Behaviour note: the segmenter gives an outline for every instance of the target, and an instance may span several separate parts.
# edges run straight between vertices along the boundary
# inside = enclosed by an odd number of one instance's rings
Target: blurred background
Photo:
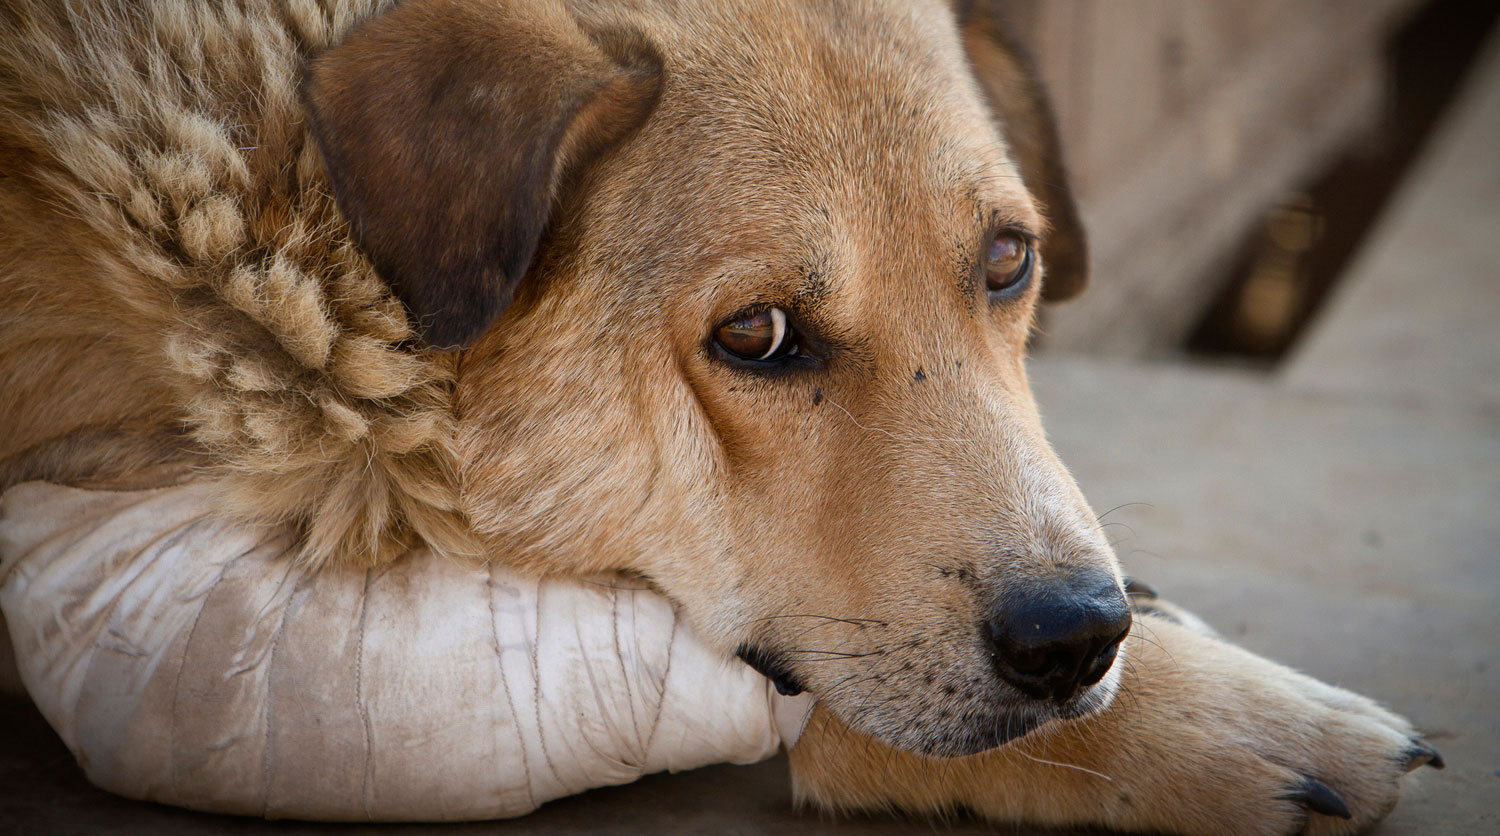
[[[1293,346],[1325,301],[1452,101],[1491,29],[1500,3],[1468,0],[1256,0],[1248,2],[1061,0],[1000,2],[1035,59],[1054,102],[1072,174],[1093,241],[1097,282],[1082,300],[1054,311],[1045,333],[1045,346],[1075,352],[1157,358],[1185,354],[1272,365]]]
[[[1500,834],[1500,275],[1500,2],[1442,0],[1012,0],[1001,3],[1050,88],[1094,255],[1093,285],[1082,298],[1046,311],[1031,370],[1049,433],[1103,520],[1127,570],[1200,614],[1236,642],[1325,680],[1368,694],[1413,719],[1446,755],[1448,770],[1413,776],[1384,834]],[[751,767],[716,767],[560,800],[524,820],[442,827],[451,833],[822,833],[995,832],[960,817],[937,825],[865,817],[837,821],[792,809],[784,757]],[[11,696],[0,721],[0,833],[387,833],[410,828],[340,827],[227,819],[123,801],[93,789],[34,709]],[[8,642],[0,641],[0,690],[15,691]]]
[[[1500,3],[1465,0],[1257,0],[1250,2],[1023,0],[1006,4],[1052,92],[1094,254],[1093,286],[1081,298],[1046,312],[1031,372],[1049,433],[1102,520],[1126,570],[1203,616],[1235,642],[1329,682],[1369,695],[1413,720],[1447,756],[1448,770],[1414,775],[1381,834],[1500,834],[1500,43],[1495,24]]]

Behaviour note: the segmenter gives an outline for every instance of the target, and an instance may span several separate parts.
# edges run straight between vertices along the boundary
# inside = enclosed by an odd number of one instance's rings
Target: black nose
[[[1063,702],[1103,678],[1114,662],[1119,648],[1131,625],[1131,615],[1125,599],[1112,578],[1092,575],[1029,583],[1015,591],[993,610],[985,630],[998,676],[1032,698]]]

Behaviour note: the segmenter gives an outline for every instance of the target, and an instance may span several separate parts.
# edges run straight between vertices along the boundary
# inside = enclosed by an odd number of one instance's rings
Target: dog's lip
[[[962,757],[976,754],[1001,747],[1054,723],[1066,723],[1095,715],[1111,703],[1115,695],[1113,689],[1094,686],[1061,705],[1049,700],[1035,700],[1024,697],[1018,700],[992,704],[989,715],[972,720],[966,728],[952,729],[924,740],[900,742],[888,740],[891,745],[908,749],[929,757]]]
[[[1053,711],[1041,711],[1029,706],[1009,710],[984,723],[965,732],[928,739],[918,750],[920,754],[931,757],[964,757],[996,749],[1022,737],[1042,726],[1058,718]]]
[[[924,753],[933,756],[956,757],[976,754],[1006,745],[1052,723],[1069,721],[1088,716],[1093,712],[1079,700],[1063,706],[1043,702],[1029,703],[1007,709],[972,733],[951,741],[938,740]]]
[[[1005,714],[1002,722],[996,724],[997,732],[994,743],[989,748],[994,748],[1009,743],[1026,735],[1043,725],[1057,718],[1056,713],[1049,711],[1040,711],[1029,708],[1009,711]]]
[[[790,697],[799,695],[807,689],[790,669],[790,665],[783,657],[761,645],[742,644],[734,654],[749,666],[771,681],[781,695]]]
[[[1065,722],[1090,716],[1108,707],[1115,695],[1116,662],[1100,681],[1060,704],[1049,699],[1034,699],[1012,689],[958,708],[970,722],[946,727],[923,739],[913,739],[901,734],[890,736],[851,717],[844,717],[845,722],[864,727],[867,732],[893,746],[930,757],[961,757],[999,748],[1055,721]],[[735,655],[747,665],[769,680],[782,696],[793,697],[808,692],[808,688],[793,670],[790,660],[771,645],[746,640],[736,650]],[[827,705],[835,714],[844,715],[840,705]]]

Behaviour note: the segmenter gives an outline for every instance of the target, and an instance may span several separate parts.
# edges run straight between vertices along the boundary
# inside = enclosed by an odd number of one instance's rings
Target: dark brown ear
[[[643,121],[659,93],[660,63],[646,45],[617,33],[590,37],[558,1],[510,4],[457,0],[410,0],[359,26],[343,43],[312,62],[303,92],[339,207],[351,224],[356,241],[412,313],[427,344],[446,349],[467,346],[479,338],[510,303],[516,285],[530,267],[562,183]]]
[[[1028,55],[1007,32],[991,0],[965,0],[955,4],[966,50],[979,83],[1003,130],[1006,141],[1028,189],[1042,203],[1052,228],[1041,246],[1046,271],[1042,297],[1051,303],[1079,295],[1088,284],[1089,264],[1087,241],[1076,207],[1061,154],[1054,115]]]

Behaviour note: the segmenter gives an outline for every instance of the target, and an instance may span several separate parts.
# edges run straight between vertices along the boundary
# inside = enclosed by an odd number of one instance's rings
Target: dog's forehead
[[[980,162],[1000,163],[1005,157],[969,72],[951,17],[943,6],[928,8],[924,3],[839,3],[816,0],[806,3],[750,4],[733,14],[699,20],[674,42],[662,104],[664,120],[678,128],[695,128],[718,137],[720,158],[774,165],[783,171],[834,171],[841,180],[852,173],[869,175],[909,168],[953,169]],[[963,174],[935,169],[925,175]]]
[[[847,232],[869,245],[897,229],[974,236],[997,209],[1028,226],[1041,221],[973,80],[951,13],[942,3],[811,0],[807,2],[714,3],[686,14],[680,7],[651,25],[662,45],[666,81],[656,112],[625,156],[627,170],[652,188],[624,188],[595,206],[635,224],[661,223],[660,233],[633,238],[670,241],[683,227],[707,224],[723,250],[734,249],[726,237],[745,237],[743,252],[766,242]]]

